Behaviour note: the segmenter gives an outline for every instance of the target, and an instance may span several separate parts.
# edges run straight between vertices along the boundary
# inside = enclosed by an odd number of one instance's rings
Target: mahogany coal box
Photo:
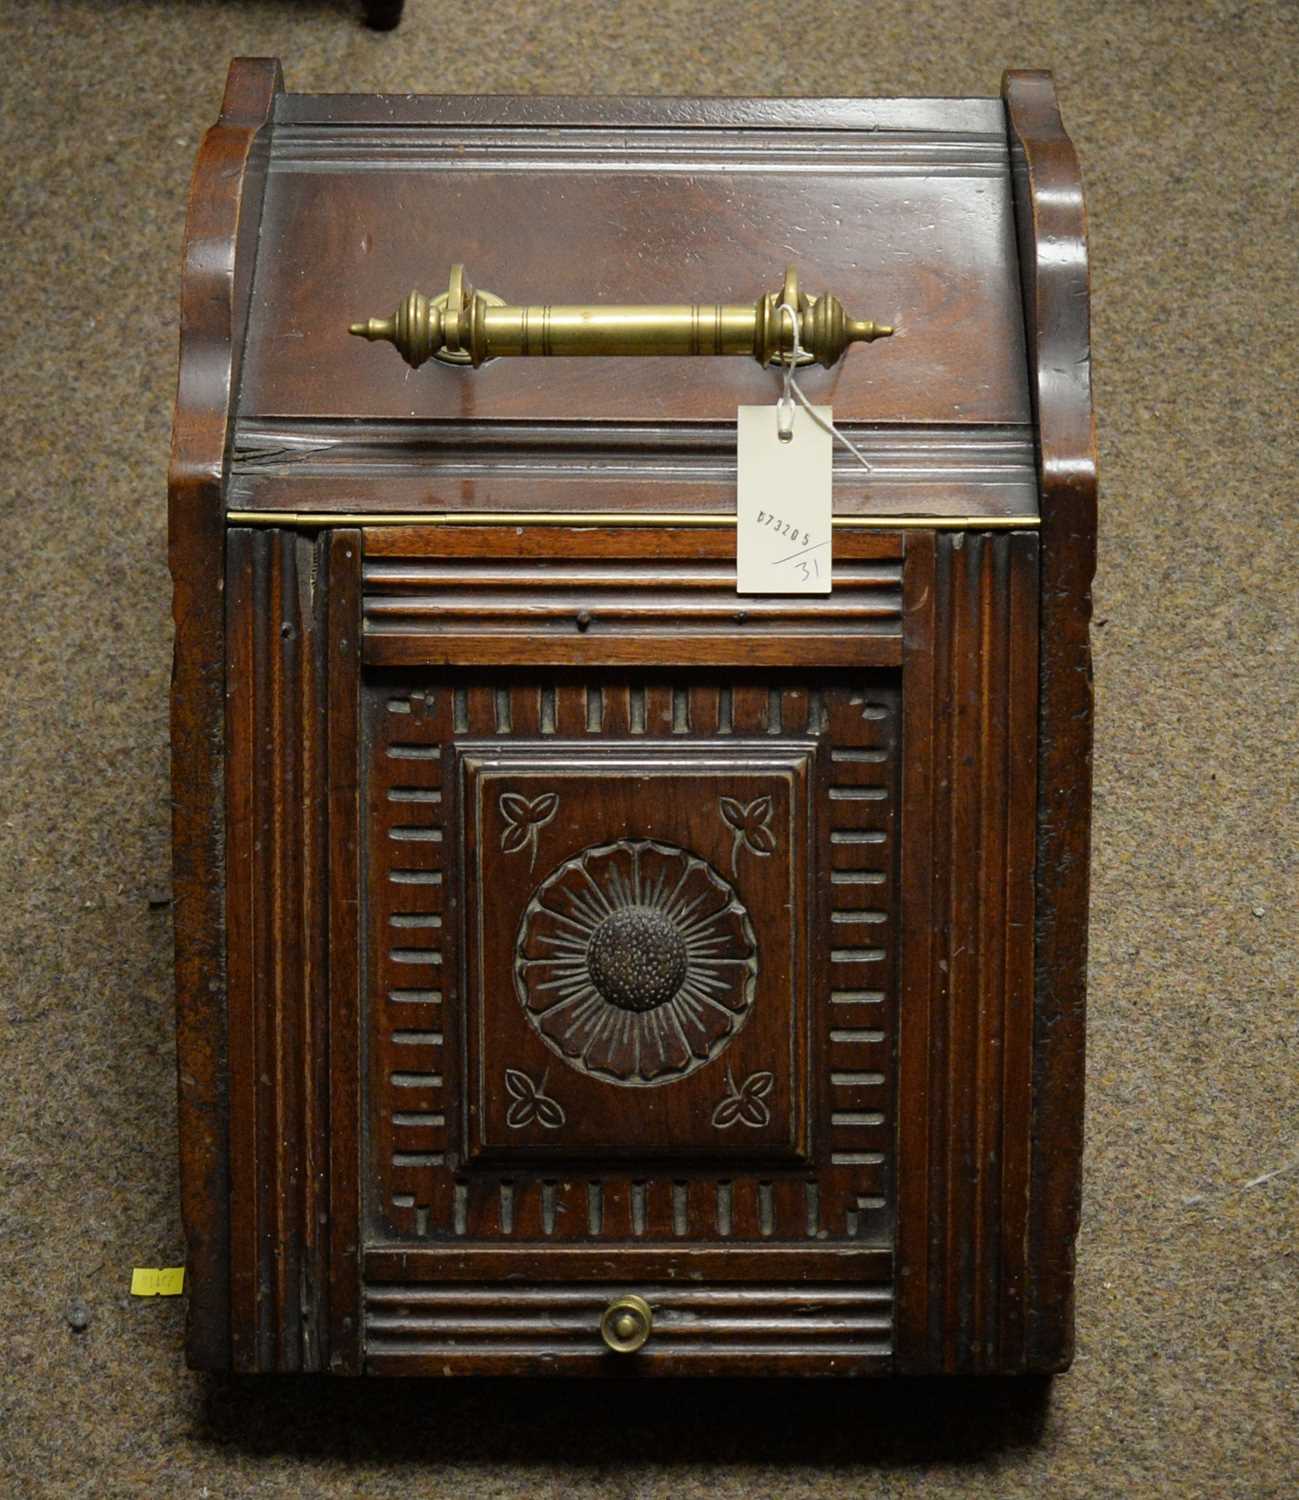
[[[221,1371],[614,1376],[1060,1371],[1070,1363],[1080,1167],[1091,718],[1088,623],[1096,523],[1084,217],[1078,169],[1046,73],[1007,73],[1000,98],[823,100],[509,98],[291,95],[272,60],[234,62],[220,118],[201,146],[190,199],[169,504],[175,623],[173,755],[180,1123],[192,1365]],[[870,464],[836,449],[831,592],[741,595],[736,584],[736,408],[776,403],[788,299],[802,315],[802,343],[837,337],[833,299],[893,334],[825,357],[800,380]],[[760,359],[723,357],[753,332]]]

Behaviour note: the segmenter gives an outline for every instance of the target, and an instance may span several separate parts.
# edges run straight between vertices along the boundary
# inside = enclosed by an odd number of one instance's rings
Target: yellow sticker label
[[[172,1296],[182,1294],[184,1279],[184,1267],[160,1268],[133,1268],[130,1293],[135,1296]]]

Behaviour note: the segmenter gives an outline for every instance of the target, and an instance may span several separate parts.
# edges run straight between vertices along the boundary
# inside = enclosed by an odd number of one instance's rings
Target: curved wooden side
[[[172,683],[173,877],[182,1211],[188,1248],[189,1360],[195,1368],[224,1369],[230,1365],[223,817],[224,785],[223,516],[222,483],[265,174],[265,130],[283,81],[278,63],[268,59],[238,59],[231,64],[219,123],[204,138],[192,179],[182,268],[180,353],[169,479],[169,553],[173,582],[174,649]]]
[[[1096,543],[1097,472],[1090,381],[1089,288],[1085,213],[1078,159],[1062,125],[1050,73],[1011,71],[1004,76],[1002,91],[1008,117],[1031,386],[1038,432],[1041,495],[1039,752],[1033,1089],[1034,1115],[1028,1230],[1029,1277],[1023,1308],[1024,1368],[1046,1371],[1065,1369],[1072,1359],[1074,1246],[1080,1207],[1091,779],[1092,691],[1089,630]]]

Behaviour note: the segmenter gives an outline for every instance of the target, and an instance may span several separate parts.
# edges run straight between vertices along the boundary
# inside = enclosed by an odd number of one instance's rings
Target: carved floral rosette
[[[627,840],[588,849],[559,865],[537,889],[521,921],[515,957],[516,989],[528,1019],[547,1045],[577,1070],[619,1085],[655,1086],[683,1078],[719,1054],[744,1024],[753,1002],[758,972],[757,946],[749,916],[730,884],[704,860],[678,847],[646,840]]]

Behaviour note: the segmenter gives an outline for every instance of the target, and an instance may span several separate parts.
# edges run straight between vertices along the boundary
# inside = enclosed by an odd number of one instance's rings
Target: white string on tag
[[[782,301],[776,311],[788,313],[791,319],[793,336],[791,356],[783,366],[782,392],[777,404],[777,430],[779,439],[784,443],[793,439],[793,404],[790,398],[794,396],[816,424],[845,446],[868,473],[873,472],[872,467],[859,448],[830,422],[825,421],[808,400],[796,382],[794,373],[797,362],[808,352],[801,346],[801,331],[799,314],[791,304]]]

